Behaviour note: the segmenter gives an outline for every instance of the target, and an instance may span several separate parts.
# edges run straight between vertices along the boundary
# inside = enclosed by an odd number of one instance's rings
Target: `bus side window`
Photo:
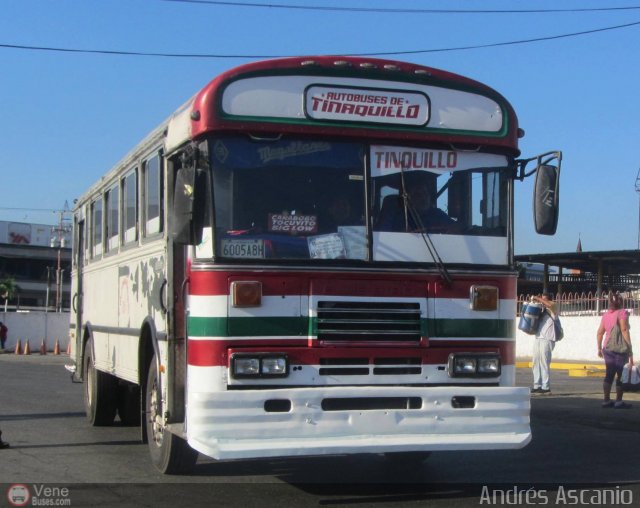
[[[91,204],[91,241],[92,249],[91,253],[92,257],[99,257],[102,252],[103,230],[103,201],[101,197]]]
[[[143,162],[144,186],[144,201],[145,223],[145,236],[150,236],[162,232],[162,184],[160,158],[158,154]]]
[[[118,246],[119,232],[119,186],[115,185],[106,193],[105,200],[105,219],[106,217],[105,251],[110,252],[117,250]]]
[[[137,233],[138,197],[137,169],[126,175],[122,181],[122,212],[123,216],[122,227],[122,243],[126,245],[136,241],[138,237]]]

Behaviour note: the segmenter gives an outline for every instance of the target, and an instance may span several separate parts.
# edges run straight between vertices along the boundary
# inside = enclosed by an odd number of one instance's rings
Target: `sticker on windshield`
[[[313,234],[317,232],[318,226],[317,216],[313,215],[298,215],[283,213],[277,214],[269,214],[268,230],[271,232],[275,232],[295,234]]]
[[[335,232],[330,234],[322,235],[307,238],[308,243],[310,258],[315,259],[342,259],[346,258],[346,252],[344,242],[341,236]]]

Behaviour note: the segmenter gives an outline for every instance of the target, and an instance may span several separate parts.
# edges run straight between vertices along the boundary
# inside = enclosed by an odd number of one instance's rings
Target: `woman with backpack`
[[[629,329],[629,314],[623,307],[623,300],[620,293],[609,293],[609,309],[602,317],[597,333],[598,356],[604,358],[606,369],[605,378],[603,382],[604,401],[602,403],[602,408],[628,409],[631,405],[622,401],[623,393],[621,377],[624,366],[628,361],[633,366],[633,356],[631,340]],[[627,352],[621,351],[619,347],[613,348],[613,342],[609,344],[614,329],[617,325],[624,341],[621,348]],[[610,398],[614,377],[616,378],[616,399],[614,403]]]

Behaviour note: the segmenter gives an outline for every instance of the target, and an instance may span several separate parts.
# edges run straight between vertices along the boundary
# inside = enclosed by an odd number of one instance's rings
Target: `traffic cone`
[[[18,339],[15,346],[14,354],[19,355],[21,355],[22,354],[22,350],[21,341],[22,340]]]
[[[71,341],[69,338],[66,351],[66,354],[70,356],[71,352]]]
[[[27,340],[24,348],[23,355],[29,355],[31,354],[29,340]]]
[[[53,354],[56,355],[60,355],[60,351],[59,342],[57,338],[55,342]]]
[[[47,348],[45,339],[43,339],[41,343],[40,350],[40,355],[46,355],[47,353]]]

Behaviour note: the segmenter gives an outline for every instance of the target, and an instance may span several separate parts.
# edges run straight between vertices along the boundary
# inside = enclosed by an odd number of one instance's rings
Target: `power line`
[[[534,38],[520,40],[469,46],[461,46],[457,47],[427,50],[411,50],[399,52],[379,53],[374,53],[355,55],[353,56],[380,56],[389,55],[429,53],[436,52],[458,51],[496,47],[532,43],[586,35],[612,30],[630,27],[640,25],[640,21],[631,23],[578,32]]]
[[[295,55],[251,54],[208,54],[186,53],[168,53],[152,52],[86,49],[23,45],[0,43],[0,48],[34,51],[60,52],[67,53],[112,55],[121,56],[158,57],[171,58],[232,59],[230,58],[247,59],[270,58],[281,58]],[[383,56],[417,54],[471,50],[495,47],[533,43],[587,35],[640,25],[640,21],[630,23],[570,33],[511,41],[464,46],[413,50],[401,50],[358,53],[343,53],[344,56]]]
[[[0,211],[22,211],[43,212],[53,212],[55,213],[59,211],[55,209],[41,208],[34,208],[12,207],[0,207]]]
[[[639,10],[640,6],[589,8],[551,9],[487,9],[424,9],[390,8],[354,7],[342,6],[344,7],[313,5],[285,4],[250,2],[251,3],[229,1],[207,0],[159,0],[166,2],[222,6],[277,9],[298,10],[327,11],[381,13],[418,14],[509,14],[532,13],[567,13],[590,12],[619,11]]]

